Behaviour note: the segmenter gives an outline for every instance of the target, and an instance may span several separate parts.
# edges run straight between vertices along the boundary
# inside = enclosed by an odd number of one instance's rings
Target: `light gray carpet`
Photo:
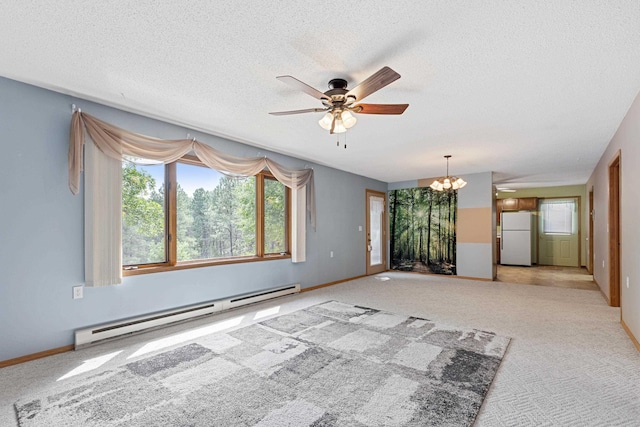
[[[17,427],[14,403],[25,396],[37,395],[52,388],[67,389],[70,382],[80,383],[89,377],[107,370],[113,370],[134,360],[131,356],[155,343],[235,319],[239,322],[235,328],[254,324],[257,315],[268,309],[272,316],[290,313],[331,299],[430,319],[460,327],[471,326],[512,338],[508,350],[476,419],[477,427],[546,426],[637,426],[640,418],[640,355],[620,325],[620,309],[608,307],[600,293],[594,291],[477,281],[431,275],[390,272],[381,275],[391,280],[381,281],[376,276],[364,278],[215,315],[207,318],[80,350],[0,369],[0,427]],[[95,359],[110,357],[102,364],[69,378],[60,379]],[[149,354],[154,354],[184,345],[184,342]],[[34,352],[43,348],[35,346]]]
[[[428,320],[334,301],[330,301],[229,332],[209,334],[181,347],[138,359],[116,369],[99,373],[66,390],[25,397],[15,404],[20,426],[219,426],[355,426],[467,426],[473,423],[509,342],[508,338],[473,329],[463,330]]]

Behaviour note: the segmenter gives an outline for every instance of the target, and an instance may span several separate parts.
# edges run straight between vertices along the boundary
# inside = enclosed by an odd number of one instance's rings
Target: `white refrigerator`
[[[503,265],[512,265],[531,266],[532,262],[532,214],[529,212],[502,212],[501,217],[501,244],[500,263]]]

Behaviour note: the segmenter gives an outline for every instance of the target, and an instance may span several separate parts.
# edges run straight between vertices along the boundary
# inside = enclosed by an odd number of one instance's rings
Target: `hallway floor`
[[[502,282],[509,283],[568,288],[587,290],[600,290],[593,280],[593,276],[587,272],[585,268],[553,266],[537,266],[527,267],[498,265],[497,281]]]

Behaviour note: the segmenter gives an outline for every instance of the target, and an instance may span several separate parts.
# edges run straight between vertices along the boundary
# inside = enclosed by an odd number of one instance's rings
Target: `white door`
[[[366,224],[367,229],[366,244],[366,274],[368,275],[380,273],[386,270],[386,223],[385,218],[386,194],[370,190],[366,190],[367,210]]]

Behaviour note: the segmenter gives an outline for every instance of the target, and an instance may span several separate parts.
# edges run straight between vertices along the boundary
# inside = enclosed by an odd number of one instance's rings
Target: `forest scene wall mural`
[[[441,192],[435,191],[428,187],[393,190],[389,192],[390,241],[391,269],[395,270],[452,275],[456,275],[456,237],[457,191],[447,191]]]

